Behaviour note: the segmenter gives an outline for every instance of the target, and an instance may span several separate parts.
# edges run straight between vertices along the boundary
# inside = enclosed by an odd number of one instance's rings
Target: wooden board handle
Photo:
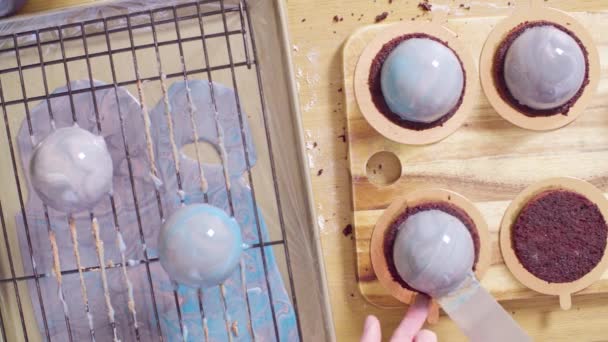
[[[567,293],[568,294],[561,294],[559,297],[560,307],[564,310],[568,310],[570,309],[572,304],[571,299],[571,294]]]

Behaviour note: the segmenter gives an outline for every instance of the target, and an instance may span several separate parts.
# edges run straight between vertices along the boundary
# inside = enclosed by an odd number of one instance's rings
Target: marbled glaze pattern
[[[221,284],[228,278],[238,265],[243,249],[243,245],[240,227],[235,219],[230,217],[221,209],[205,204],[192,204],[179,209],[164,223],[160,231],[158,243],[160,263],[173,281],[194,288],[207,288]]]
[[[569,34],[551,25],[544,25],[528,28],[513,41],[506,54],[504,61],[504,79],[510,93],[521,104],[539,110],[555,108],[566,103],[575,95],[582,85],[585,79],[586,64],[582,49]]]
[[[417,213],[408,218],[400,227],[395,241],[393,253],[395,265],[400,276],[412,287],[433,296],[440,296],[449,292],[461,284],[471,270],[474,262],[474,245],[470,233],[462,222],[455,217],[439,210],[429,210]]]
[[[54,131],[37,145],[30,161],[30,178],[33,187],[41,199],[49,206],[62,212],[73,213],[92,208],[105,195],[111,192],[112,188],[113,166],[112,159],[103,137],[95,135],[77,126],[60,128]]]
[[[143,118],[139,102],[126,88],[117,87],[118,98],[113,87],[99,87],[95,92],[95,103],[89,91],[75,92],[73,97],[52,96],[51,101],[56,127],[71,127],[73,123],[71,108],[74,100],[79,127],[104,137],[114,164],[113,194],[121,232],[118,240],[111,202],[103,199],[94,207],[108,263],[120,264],[122,253],[126,257],[132,294],[121,271],[107,273],[110,297],[114,308],[119,340],[136,341],[132,315],[127,308],[131,295],[136,309],[141,341],[158,341],[157,326],[159,322],[166,341],[182,341],[182,328],[188,331],[188,341],[226,341],[225,313],[238,324],[239,336],[232,335],[233,342],[248,342],[255,339],[242,322],[251,322],[256,341],[275,339],[274,319],[278,324],[279,341],[298,341],[297,320],[277,264],[282,252],[267,248],[264,259],[257,247],[246,249],[241,256],[245,277],[236,269],[223,284],[228,306],[224,306],[218,286],[205,289],[203,297],[207,326],[202,325],[197,290],[186,286],[177,286],[182,317],[178,318],[175,306],[174,285],[160,263],[151,263],[150,268],[156,301],[152,304],[147,269],[141,266],[145,251],[153,260],[158,257],[158,236],[162,227],[154,188],[160,191],[163,212],[166,218],[182,208],[182,200],[188,205],[207,201],[201,189],[199,166],[196,158],[179,153],[183,197],[179,193],[163,100],[150,110],[152,137],[160,182],[155,182],[150,175],[150,161],[146,149],[146,136],[142,134]],[[187,89],[191,90],[195,120],[200,140],[219,150],[220,140],[227,153],[227,171],[231,181],[230,193],[226,190],[223,165],[201,162],[208,184],[208,204],[230,213],[230,197],[244,243],[251,245],[272,241],[262,210],[256,207],[245,174],[256,167],[257,154],[248,120],[239,121],[235,92],[232,88],[205,80],[176,81],[168,88],[176,141],[180,147],[193,141]],[[29,185],[30,195],[27,200],[25,218],[20,211],[14,215],[20,250],[27,251],[29,242],[33,247],[33,254],[39,273],[52,277],[53,261],[46,220],[40,199]],[[52,341],[69,341],[69,335],[63,320],[63,308],[59,299],[56,279],[49,278],[40,282],[39,291],[34,282],[27,283],[27,295],[36,298],[41,290],[47,317],[58,317],[50,332]],[[70,312],[71,334],[74,341],[90,340],[89,327],[81,297],[81,290],[79,277],[64,276],[62,286]],[[94,278],[86,279],[89,303],[97,341],[111,341],[113,337],[108,325],[108,317],[102,284],[97,273],[90,273]],[[64,213],[49,209],[51,229],[56,233],[57,245],[62,269],[76,269],[73,245]],[[75,214],[81,260],[84,265],[96,265],[98,260],[88,211]],[[41,141],[52,132],[47,101],[42,101],[30,110],[35,141]],[[29,163],[33,151],[27,122],[23,120],[16,139],[24,173],[29,174]],[[34,304],[36,332],[44,336],[43,317],[39,305]],[[30,255],[22,252],[23,275],[33,275]],[[71,81],[71,90],[90,88],[90,80]],[[215,124],[215,109],[219,114],[223,134],[219,134]],[[157,84],[144,83],[144,90],[160,91]],[[66,94],[67,86],[54,89],[53,94]],[[138,204],[134,203],[131,181],[136,188]],[[101,122],[101,132],[97,133],[97,113]],[[243,118],[248,118],[248,112],[242,112]],[[105,83],[94,81],[98,87]],[[126,160],[126,149],[131,157]],[[26,234],[26,223],[31,234]],[[244,133],[245,143],[240,139]]]
[[[412,38],[404,41],[391,52],[383,64],[381,74],[381,87],[384,98],[391,111],[398,115],[404,120],[415,122],[430,123],[439,119],[446,114],[458,103],[464,87],[464,74],[460,63],[453,51],[441,43],[427,38]]]

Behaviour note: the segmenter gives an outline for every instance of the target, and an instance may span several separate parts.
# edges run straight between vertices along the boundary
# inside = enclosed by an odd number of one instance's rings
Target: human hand
[[[394,332],[390,340],[392,342],[437,342],[437,338],[435,334],[429,330],[421,329],[428,315],[430,298],[425,295],[417,295],[415,301],[408,310],[404,318]],[[371,315],[366,318],[364,329],[360,342],[381,342],[381,330],[380,323],[375,316]]]

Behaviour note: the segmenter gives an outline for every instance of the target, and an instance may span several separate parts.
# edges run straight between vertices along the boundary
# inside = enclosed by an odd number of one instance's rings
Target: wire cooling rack
[[[32,144],[36,143],[32,127],[31,108],[36,103],[48,103],[51,123],[54,117],[50,102],[53,98],[69,96],[73,118],[76,123],[76,111],[73,98],[79,94],[113,90],[118,98],[118,87],[131,87],[135,89],[143,114],[147,116],[144,83],[159,81],[164,98],[167,92],[166,80],[179,79],[185,81],[199,77],[213,83],[213,71],[229,71],[230,86],[234,89],[242,140],[246,141],[244,124],[247,119],[243,114],[238,85],[241,81],[236,70],[243,68],[254,70],[257,83],[247,87],[255,87],[261,111],[262,125],[269,154],[272,183],[280,233],[278,238],[264,239],[262,234],[253,172],[247,171],[246,177],[251,188],[258,242],[251,246],[261,253],[270,303],[273,303],[273,294],[268,278],[267,247],[281,246],[286,262],[286,284],[296,316],[298,338],[302,337],[293,273],[285,231],[276,167],[264,98],[263,84],[257,62],[257,52],[247,1],[227,4],[222,0],[213,0],[185,3],[95,19],[0,36],[0,55],[5,59],[0,70],[0,104],[4,121],[12,170],[19,208],[23,219],[28,248],[20,253],[28,253],[32,272],[28,274],[18,275],[14,251],[19,247],[12,244],[7,223],[10,219],[3,208],[7,205],[0,200],[0,221],[9,268],[9,274],[0,274],[0,285],[12,285],[19,314],[13,324],[21,328],[21,338],[31,340],[33,332],[27,329],[24,298],[28,293],[24,283],[33,281],[42,321],[43,338],[51,340],[45,300],[40,284],[41,279],[53,277],[61,285],[62,277],[73,274],[80,277],[86,313],[90,315],[84,274],[99,271],[102,275],[104,294],[109,296],[106,272],[112,268],[122,269],[125,283],[129,285],[129,269],[133,263],[127,262],[123,253],[121,262],[106,264],[102,248],[97,249],[98,265],[84,267],[76,256],[77,267],[72,269],[63,269],[58,256],[55,232],[51,227],[48,209],[44,207],[48,237],[53,253],[53,273],[39,272],[35,259],[25,201],[25,177],[19,170],[19,154],[15,148],[15,122],[10,116],[10,107],[23,106]],[[145,266],[149,291],[155,318],[155,327],[159,341],[167,338],[161,327],[151,265],[158,262],[158,258],[149,256],[144,248],[143,259],[137,263]],[[146,244],[139,207],[139,194],[135,187],[130,153],[125,140],[124,126],[122,131],[141,245]],[[72,90],[70,66],[73,62],[84,62],[90,85]],[[94,80],[93,65],[98,57],[108,57],[111,83],[98,85]],[[198,43],[202,48],[204,62],[198,67],[189,66],[184,60],[185,44]],[[53,92],[46,72],[52,68],[62,68],[68,90],[62,92]],[[208,41],[212,39],[223,39],[226,50],[223,63],[210,61]],[[117,72],[115,57],[128,55],[134,69],[134,77],[127,77]],[[179,70],[169,70],[160,49],[176,50],[182,63]],[[132,297],[128,303],[114,303],[114,305],[128,305],[132,315],[131,325],[137,342],[142,340]],[[157,74],[143,72],[142,57],[137,51],[150,51],[146,58],[156,58]],[[33,85],[26,75],[29,70],[40,70],[43,93],[29,89]],[[183,340],[187,339],[178,292],[174,290],[174,300]],[[138,42],[133,33],[140,29],[152,30],[153,42]],[[96,243],[100,242],[99,227],[95,213],[89,213],[91,227]],[[68,221],[76,255],[78,254],[78,239],[73,216]],[[114,197],[109,195],[117,237],[121,234]],[[198,299],[202,326],[207,324],[202,290],[198,290]],[[0,311],[0,324],[3,340],[7,342],[7,326],[11,321]],[[274,330],[274,339],[279,340],[279,325],[274,305],[270,305]],[[75,340],[72,335],[70,313],[65,309],[64,319],[69,341]],[[208,30],[206,21],[208,17],[221,18],[220,29]],[[198,32],[182,35],[182,25],[186,22],[198,25]],[[160,39],[157,31],[159,27],[174,31],[174,39]],[[226,340],[232,340],[234,327],[225,314]],[[114,44],[113,37],[117,34],[128,34],[128,45]],[[59,47],[60,58],[49,58],[44,51],[51,46]],[[234,206],[230,192],[229,179],[225,170],[230,215],[234,215]],[[182,192],[182,179],[174,150],[177,187]],[[155,195],[160,219],[164,219],[163,205],[157,188]],[[104,48],[90,49],[90,39],[105,40]],[[102,130],[95,95],[93,95],[98,132]],[[113,330],[114,340],[118,340],[114,318],[108,314],[108,322]],[[243,157],[250,171],[249,150],[245,147]],[[244,286],[249,320],[252,309]],[[236,25],[230,25],[227,18],[237,16]],[[152,176],[158,176],[152,155]],[[106,300],[106,309],[113,312],[112,302]],[[95,331],[90,324],[90,339],[95,340]],[[225,292],[221,286],[222,301],[226,310]],[[63,297],[70,295],[61,291],[57,294],[65,304]],[[77,46],[82,53],[73,54],[72,46]],[[217,101],[210,87],[214,107]],[[226,170],[226,158],[222,156],[223,166]],[[241,262],[241,273],[245,282],[243,267]],[[119,113],[122,122],[123,116],[130,113]],[[24,51],[28,51],[27,58],[23,57]],[[246,326],[251,330],[251,320]],[[204,202],[209,200],[205,192]]]

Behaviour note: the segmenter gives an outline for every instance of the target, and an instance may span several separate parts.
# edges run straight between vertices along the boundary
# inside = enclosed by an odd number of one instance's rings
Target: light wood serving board
[[[491,265],[481,283],[500,301],[546,297],[525,287],[514,278],[503,263],[498,244],[498,230],[502,216],[511,200],[529,184],[551,177],[572,176],[588,181],[608,193],[608,72],[608,13],[570,13],[589,31],[598,48],[602,67],[598,90],[591,104],[580,118],[564,128],[548,132],[534,132],[519,128],[501,118],[490,105],[484,95],[478,79],[470,80],[477,83],[474,96],[476,102],[465,124],[451,136],[438,143],[425,146],[411,146],[399,144],[384,138],[369,125],[360,112],[354,96],[353,77],[358,57],[369,41],[381,30],[389,26],[380,24],[361,28],[350,37],[343,47],[344,89],[348,128],[349,160],[352,182],[357,278],[362,295],[371,303],[381,307],[397,307],[403,305],[390,295],[377,280],[371,265],[369,246],[374,224],[393,199],[408,191],[422,187],[439,187],[458,192],[476,203],[488,223],[491,235]],[[458,34],[474,57],[477,63],[486,37],[497,22],[505,17],[449,19],[446,26]],[[368,158],[380,151],[392,152],[400,159],[402,176],[392,185],[382,186],[373,184],[365,171]],[[579,293],[588,294],[608,293],[608,272],[604,272],[601,280]],[[390,173],[386,166],[382,169],[375,168],[378,173]]]

